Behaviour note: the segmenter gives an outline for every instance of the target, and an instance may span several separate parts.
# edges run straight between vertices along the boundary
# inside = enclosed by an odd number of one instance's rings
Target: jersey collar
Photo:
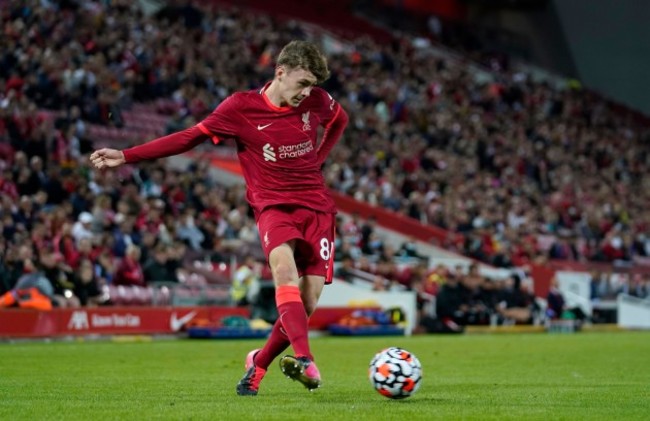
[[[264,101],[271,110],[278,112],[285,112],[290,111],[292,107],[290,106],[279,107],[272,103],[267,96],[265,91],[267,89],[271,82],[267,82],[258,92],[262,97]]]

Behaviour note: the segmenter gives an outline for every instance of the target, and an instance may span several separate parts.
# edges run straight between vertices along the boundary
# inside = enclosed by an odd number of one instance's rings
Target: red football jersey
[[[235,93],[222,102],[214,111],[197,126],[216,143],[222,138],[232,138],[236,140],[239,159],[247,185],[247,199],[257,214],[269,206],[284,204],[297,205],[328,213],[336,213],[336,207],[326,186],[321,170],[324,159],[318,152],[319,147],[317,138],[318,126],[323,126],[327,129],[341,110],[340,105],[322,88],[314,87],[309,96],[302,101],[298,107],[278,107],[271,103],[263,92],[269,84],[259,90]],[[334,142],[339,139],[327,139]]]

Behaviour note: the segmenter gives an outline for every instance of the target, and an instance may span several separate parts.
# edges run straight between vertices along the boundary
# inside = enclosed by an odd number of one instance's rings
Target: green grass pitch
[[[274,361],[257,397],[237,397],[234,387],[243,373],[243,359],[248,351],[263,344],[258,340],[161,340],[134,342],[37,342],[0,344],[0,420],[71,420],[120,419],[221,420],[425,420],[438,419],[515,420],[528,419],[551,420],[615,420],[650,419],[650,332],[584,333],[574,334],[522,334],[353,338],[321,337],[311,341],[324,382],[320,390],[310,393],[299,384],[284,377]],[[423,365],[423,385],[413,397],[399,401],[387,400],[372,389],[367,378],[367,366],[374,353],[387,346],[400,346],[414,353]]]

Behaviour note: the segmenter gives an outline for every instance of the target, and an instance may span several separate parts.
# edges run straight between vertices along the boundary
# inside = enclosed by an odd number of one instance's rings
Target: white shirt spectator
[[[82,212],[79,216],[78,221],[73,225],[72,230],[72,234],[74,238],[77,245],[81,239],[86,238],[91,239],[94,235],[91,229],[94,218],[89,212]]]

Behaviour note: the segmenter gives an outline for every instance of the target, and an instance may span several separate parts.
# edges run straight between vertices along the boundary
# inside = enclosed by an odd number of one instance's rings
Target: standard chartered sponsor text
[[[278,147],[278,152],[281,159],[289,158],[293,158],[300,157],[310,152],[314,149],[313,145],[311,141],[306,141],[301,143],[290,145],[283,145]]]

